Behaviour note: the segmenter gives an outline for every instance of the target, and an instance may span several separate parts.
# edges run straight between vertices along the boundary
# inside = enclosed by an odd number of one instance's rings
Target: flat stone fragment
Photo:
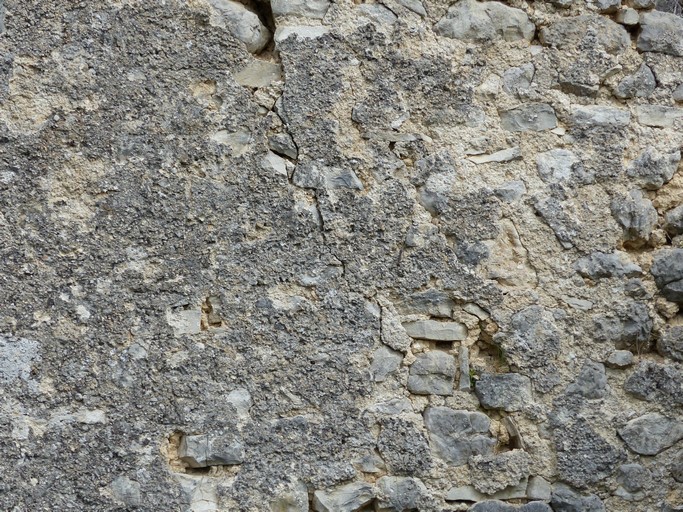
[[[606,366],[610,368],[621,369],[626,368],[634,364],[634,357],[633,353],[627,350],[617,350],[612,352],[605,363]]]
[[[625,8],[618,11],[616,15],[616,21],[621,24],[628,26],[634,26],[640,23],[640,16],[638,12],[634,9],[630,8]]]
[[[272,10],[273,16],[277,17],[284,16],[297,16],[315,19],[322,19],[325,15],[331,4],[331,0],[271,0],[270,5]]]
[[[461,341],[467,338],[467,329],[465,325],[457,322],[444,322],[433,320],[421,320],[413,322],[407,322],[403,324],[406,332],[410,337],[417,339],[422,339],[434,341]]]
[[[636,116],[639,123],[646,126],[662,128],[669,128],[673,127],[676,121],[683,118],[683,108],[675,107],[670,107],[658,105],[640,105],[636,107]]]
[[[642,64],[634,74],[627,76],[617,85],[614,91],[614,95],[618,98],[623,99],[628,99],[636,97],[650,97],[653,93],[656,87],[656,80],[651,70],[646,64]]]
[[[274,82],[282,80],[282,71],[280,63],[270,62],[258,59],[254,59],[250,63],[235,74],[235,81],[239,84],[246,87],[257,88],[264,87]]]
[[[230,435],[186,435],[182,437],[178,452],[179,458],[188,464],[191,468],[200,468],[218,465],[233,465],[242,463],[244,456],[244,447],[242,442],[236,436]]]
[[[584,14],[586,15],[563,17],[558,19],[549,25],[542,28],[539,34],[539,39],[543,45],[563,50],[589,46],[599,51],[612,55],[618,55],[630,48],[631,44],[630,36],[624,28],[607,17],[596,14]]]
[[[286,177],[288,176],[287,167],[287,162],[285,159],[270,151],[262,158],[261,163],[261,167],[265,170],[271,174],[276,175],[280,175]]]
[[[356,482],[328,491],[315,491],[312,505],[315,512],[356,512],[360,509],[374,500],[375,496],[375,492],[372,485],[362,482]]]
[[[326,26],[308,26],[304,25],[302,26],[284,26],[276,29],[274,39],[276,43],[280,43],[291,37],[296,37],[303,40],[310,39],[317,39],[330,32],[330,28]]]
[[[467,463],[470,456],[474,455],[490,453],[496,442],[489,434],[490,419],[482,413],[451,409],[447,407],[429,407],[424,414],[425,424],[429,433],[432,451],[448,464],[454,466],[461,466]]]
[[[547,480],[539,476],[531,476],[529,479],[526,491],[526,497],[531,500],[551,501],[551,485]]]
[[[500,112],[501,124],[503,129],[515,132],[551,130],[557,126],[557,120],[554,109],[550,105],[543,103],[531,103],[506,111]]]
[[[462,486],[458,487],[452,487],[447,493],[445,497],[445,501],[455,501],[478,502],[489,500],[508,500],[526,498],[526,490],[528,483],[526,479],[523,479],[518,483],[491,494],[486,494],[477,490],[473,485]]]
[[[382,346],[375,351],[373,355],[373,361],[370,368],[371,373],[375,382],[382,382],[386,380],[389,375],[397,371],[403,359],[403,355],[401,353],[384,346]]]
[[[141,504],[141,487],[139,483],[124,476],[120,476],[113,481],[110,486],[113,495],[118,501],[131,508],[138,508]]]
[[[576,105],[571,108],[571,120],[573,125],[585,127],[602,126],[616,126],[614,127],[627,126],[630,122],[630,113],[628,110],[605,106],[597,105],[580,106]]]
[[[641,14],[640,20],[641,30],[637,40],[637,49],[644,52],[657,52],[680,57],[683,57],[683,18],[671,13],[660,12],[655,10]]]
[[[553,486],[551,501],[552,510],[555,512],[605,512],[604,505],[598,496],[592,494],[588,495],[582,495],[570,487],[562,483],[558,483]]]
[[[577,156],[569,150],[561,149],[554,149],[547,152],[538,154],[536,160],[537,170],[539,175],[543,181],[549,184],[563,183],[567,182],[571,185],[580,180],[580,175],[582,172],[582,167],[581,162]]]
[[[607,253],[595,252],[586,257],[580,259],[575,262],[574,267],[581,276],[596,280],[605,278],[620,277],[635,277],[642,274],[642,269],[637,265],[628,260],[629,257],[627,253],[620,251],[616,251],[612,253]]]
[[[497,499],[493,500],[482,501],[477,503],[468,510],[471,512],[552,512],[550,506],[545,503],[539,502],[532,502],[519,506],[515,506],[502,502]]]
[[[466,158],[476,164],[493,163],[501,163],[521,159],[520,147],[513,147],[490,154],[484,155],[474,155]]]
[[[427,13],[421,0],[397,0],[397,3],[418,14],[424,18],[427,14]]]
[[[630,421],[623,427],[618,430],[619,435],[631,450],[642,455],[655,455],[674,444],[683,438],[683,421],[673,419],[662,415],[658,413],[650,413]]]
[[[432,351],[418,355],[416,360],[411,366],[407,386],[409,391],[416,394],[424,394],[449,395],[453,395],[453,383],[456,371],[455,358],[451,355],[437,351]]]
[[[532,403],[531,382],[528,377],[516,373],[498,374],[487,374],[482,375],[475,385],[475,392],[483,408],[488,409],[500,409],[509,412],[518,411],[523,409],[527,406]]]
[[[531,41],[535,33],[535,26],[529,19],[524,11],[510,7],[498,2],[478,2],[474,0],[462,0],[450,7],[447,13],[435,26],[436,33],[445,37],[467,41],[475,41],[479,42],[500,40],[509,41],[524,40]]]
[[[461,346],[459,349],[458,354],[460,375],[459,378],[459,390],[464,391],[470,390],[471,386],[470,377],[469,350],[467,347]]]

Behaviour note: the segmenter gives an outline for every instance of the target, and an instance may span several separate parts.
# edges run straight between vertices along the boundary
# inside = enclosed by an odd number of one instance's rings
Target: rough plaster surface
[[[0,509],[16,512],[59,510],[234,511],[678,511],[683,504],[683,266],[683,19],[644,0],[616,1],[337,0],[88,0],[4,0],[0,11]]]

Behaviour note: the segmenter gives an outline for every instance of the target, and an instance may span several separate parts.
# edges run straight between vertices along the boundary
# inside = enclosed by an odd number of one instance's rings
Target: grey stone
[[[380,25],[392,25],[398,20],[397,16],[388,8],[380,4],[362,4],[357,8],[363,15]]]
[[[545,503],[537,502],[533,502],[517,507],[498,500],[488,500],[477,503],[469,509],[472,512],[552,512],[550,506]]]
[[[674,90],[672,94],[672,98],[677,102],[683,102],[683,83],[680,83]]]
[[[430,352],[419,354],[415,362],[411,365],[408,381],[408,390],[415,394],[423,394],[452,395],[454,379],[456,370],[455,359],[452,355],[437,351],[430,351]]]
[[[583,167],[581,162],[575,154],[568,150],[562,149],[554,149],[547,152],[537,154],[536,162],[538,173],[542,180],[549,184],[565,184],[572,186],[579,184],[583,181]]]
[[[417,478],[403,477],[384,476],[377,481],[377,501],[375,507],[376,512],[409,512],[415,510],[419,510],[427,505],[429,498],[429,493],[423,482]]]
[[[262,158],[260,165],[262,169],[273,175],[280,175],[284,177],[288,177],[287,162],[285,159],[270,151]]]
[[[622,303],[611,313],[594,317],[594,337],[597,341],[614,343],[617,349],[627,349],[638,352],[646,351],[650,348],[651,334],[653,323],[646,306],[643,302],[629,301]]]
[[[683,421],[673,419],[657,413],[650,413],[630,421],[623,427],[618,430],[619,435],[631,450],[642,455],[655,455],[674,444],[683,438]]]
[[[633,26],[638,25],[640,21],[640,16],[638,12],[634,9],[630,8],[625,8],[618,11],[616,15],[616,20],[617,22],[630,27]]]
[[[620,8],[621,4],[621,0],[593,0],[592,4],[593,3],[597,8],[600,13],[607,14],[611,14],[616,12]]]
[[[624,240],[639,243],[646,243],[658,220],[658,214],[651,201],[645,197],[639,189],[633,189],[626,197],[613,200],[611,206],[612,215],[623,229],[623,236]]]
[[[528,90],[530,88],[535,72],[535,67],[533,63],[526,63],[520,66],[507,69],[503,75],[503,90],[509,94],[517,95],[522,91]]]
[[[412,412],[412,406],[410,400],[406,398],[393,398],[388,400],[375,403],[368,407],[367,411],[374,413],[390,415],[397,415],[403,412]]]
[[[627,491],[631,493],[637,492],[648,486],[652,479],[652,476],[649,470],[640,464],[631,463],[620,466],[617,473],[617,482]]]
[[[594,399],[603,398],[606,392],[607,384],[607,379],[604,366],[599,363],[588,361],[582,368],[576,380],[567,387],[567,394],[575,394],[587,399]]]
[[[526,491],[526,497],[531,500],[538,500],[546,502],[550,501],[551,497],[551,485],[545,478],[538,476],[534,476],[529,479]]]
[[[423,17],[427,16],[427,13],[421,1],[422,0],[397,0],[397,3],[418,14]]]
[[[657,52],[680,57],[683,57],[683,18],[677,16],[671,13],[667,13],[658,11],[652,11],[641,14],[640,24],[641,28],[637,41],[637,49],[644,52]]]
[[[229,31],[238,39],[244,43],[248,51],[254,53],[258,53],[269,43],[271,34],[267,27],[262,23],[257,14],[249,9],[243,4],[239,2],[230,0],[209,0],[210,5],[215,8],[220,15],[221,20]]]
[[[296,159],[298,155],[298,150],[291,136],[285,132],[271,136],[268,141],[269,147],[273,152],[283,155],[292,159]]]
[[[683,118],[683,108],[658,105],[640,105],[636,107],[636,116],[639,123],[646,126],[661,128],[672,128],[675,122]]]
[[[523,196],[526,192],[526,186],[523,181],[519,180],[513,180],[502,185],[495,190],[496,195],[503,201],[509,203],[513,202],[517,200]]]
[[[568,249],[574,247],[574,241],[580,231],[580,226],[576,219],[565,212],[562,202],[557,197],[550,197],[546,199],[536,201],[533,206],[536,212],[548,225],[553,231],[563,248]]]
[[[670,468],[672,476],[676,482],[683,483],[683,449],[678,451],[676,455],[673,457]]]
[[[373,355],[373,360],[370,369],[374,382],[383,382],[391,374],[397,371],[403,359],[403,355],[399,352],[383,346],[376,350]]]
[[[375,491],[372,485],[364,482],[355,482],[327,491],[315,491],[312,504],[315,512],[356,512],[364,506],[372,502],[375,496]]]
[[[676,361],[683,361],[683,326],[665,326],[660,332],[660,334],[656,344],[657,351],[661,356],[670,358]]]
[[[398,313],[392,303],[384,298],[380,298],[378,302],[381,308],[381,341],[386,345],[397,351],[406,352],[412,343],[412,339],[407,334],[399,319]]]
[[[486,373],[481,375],[475,386],[475,392],[483,408],[488,409],[500,409],[510,412],[522,410],[532,403],[531,386],[531,382],[529,378],[516,373],[498,374],[492,374]]]
[[[308,490],[305,484],[299,480],[288,485],[270,504],[270,512],[309,512],[309,503]]]
[[[273,16],[277,17],[284,16],[297,16],[315,19],[322,19],[325,15],[331,4],[331,0],[271,0],[270,5],[272,10]]]
[[[662,364],[652,361],[641,361],[633,373],[629,376],[624,385],[625,390],[640,400],[656,402],[669,407],[683,405],[683,374],[676,366],[668,364]]]
[[[681,286],[683,283],[683,249],[664,249],[657,252],[654,257],[654,261],[650,271],[654,277],[657,286],[664,297],[673,302],[683,302],[683,290]]]
[[[478,502],[490,500],[507,500],[520,499],[526,496],[527,479],[523,478],[519,483],[507,487],[491,494],[486,494],[479,491],[471,485],[450,488],[445,497],[446,501],[459,501]]]
[[[201,435],[183,435],[178,451],[179,458],[193,468],[200,468],[218,465],[232,465],[241,464],[244,459],[244,445],[237,435],[214,435],[205,434]]]
[[[265,87],[274,82],[282,80],[282,69],[279,63],[265,61],[258,59],[254,59],[238,72],[234,76],[236,82],[241,85],[246,87],[255,88]]]
[[[141,497],[141,487],[139,483],[124,476],[120,476],[111,483],[111,491],[116,500],[131,508],[136,508],[140,506],[142,502]]]
[[[574,0],[550,0],[550,3],[558,7],[559,8],[569,8],[574,2]]]
[[[595,14],[563,17],[542,28],[539,34],[539,38],[542,44],[548,46],[562,50],[579,47],[592,48],[613,55],[617,55],[627,50],[630,46],[630,38],[627,31],[621,26],[606,17]]]
[[[300,40],[314,40],[322,37],[330,32],[330,28],[326,26],[293,25],[288,25],[286,26],[278,27],[275,32],[274,37],[276,45],[279,45],[290,38],[296,38]]]
[[[519,485],[523,480],[525,493],[531,459],[527,453],[521,450],[513,450],[497,454],[475,455],[471,457],[469,461],[470,473],[474,487],[477,491],[490,495],[512,486]]]
[[[621,99],[628,99],[636,97],[642,97],[647,98],[652,95],[656,87],[656,81],[654,75],[650,69],[646,64],[642,64],[634,74],[627,76],[617,85],[614,91],[614,95]]]
[[[507,162],[521,159],[520,147],[513,147],[490,154],[475,155],[469,156],[466,158],[476,164],[497,163]]]
[[[654,8],[656,4],[656,0],[627,0],[628,4],[636,9],[650,9]]]
[[[575,262],[574,267],[581,276],[596,280],[605,278],[622,277],[635,277],[642,274],[642,269],[637,265],[631,262],[627,253],[620,251],[616,251],[612,253],[607,253],[595,252],[586,257],[580,259]]]
[[[425,424],[428,430],[432,449],[436,455],[450,465],[455,466],[463,466],[472,455],[486,454],[491,452],[496,442],[489,434],[490,419],[482,413],[451,409],[446,407],[429,407],[424,414]]]
[[[402,324],[406,332],[412,338],[436,341],[461,341],[467,338],[467,329],[465,325],[457,322],[445,322],[433,320],[421,320]]]
[[[660,188],[672,178],[678,167],[681,157],[680,151],[674,151],[667,153],[661,153],[654,148],[649,146],[639,155],[627,169],[627,176],[634,178],[637,183],[644,188],[650,190],[656,190]]]
[[[28,380],[31,374],[31,366],[34,361],[36,362],[40,359],[39,352],[40,347],[37,341],[5,335],[0,335],[0,384],[9,384],[17,379]]]
[[[471,386],[470,378],[469,352],[468,348],[464,346],[460,346],[458,350],[459,368],[460,372],[459,379],[459,390],[464,391],[470,390]]]
[[[449,7],[448,13],[435,26],[436,33],[445,37],[467,41],[475,41],[480,42],[502,40],[509,41],[524,40],[531,41],[535,33],[535,27],[524,11],[510,7],[498,2],[478,2],[474,0],[463,0]]]
[[[587,495],[583,495],[577,492],[570,487],[563,484],[559,483],[554,485],[550,504],[554,512],[605,512],[605,507],[599,497],[593,494]]]
[[[554,109],[550,105],[543,103],[529,103],[510,110],[499,112],[501,123],[503,129],[515,132],[532,131],[541,131],[553,129],[557,126],[557,120]]]
[[[592,105],[580,106],[576,105],[571,108],[571,121],[573,125],[582,127],[609,126],[620,127],[627,126],[630,122],[630,111],[614,107],[598,105]]]
[[[610,354],[605,364],[608,367],[616,369],[621,369],[626,368],[634,364],[634,357],[633,353],[627,350],[616,350]]]
[[[683,233],[683,205],[680,205],[666,212],[665,217],[664,228],[669,234],[673,236],[677,236]]]

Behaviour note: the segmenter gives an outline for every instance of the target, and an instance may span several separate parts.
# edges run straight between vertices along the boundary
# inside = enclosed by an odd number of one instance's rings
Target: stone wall
[[[550,1],[350,0],[6,0],[0,3],[0,394],[0,509],[15,512],[83,510],[336,512],[379,511],[573,512],[683,510],[683,197],[683,20],[676,0],[654,4],[652,0],[554,0]]]

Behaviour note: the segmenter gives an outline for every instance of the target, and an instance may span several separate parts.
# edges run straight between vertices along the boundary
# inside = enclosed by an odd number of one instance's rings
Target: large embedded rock
[[[632,163],[627,169],[627,175],[632,178],[642,187],[649,190],[656,190],[660,188],[672,178],[677,169],[681,159],[681,151],[675,151],[662,153],[649,145]]]
[[[657,351],[661,356],[670,358],[676,361],[683,361],[683,326],[667,326],[661,330],[656,345]]]
[[[458,410],[454,410],[447,407],[429,407],[424,414],[425,424],[429,433],[432,449],[436,455],[450,465],[459,466],[465,465],[471,456],[487,454],[491,452],[496,442],[489,434],[490,419],[482,413]]]
[[[628,99],[636,97],[650,97],[653,93],[656,87],[656,80],[651,70],[646,64],[642,64],[635,73],[627,76],[619,82],[614,91],[614,95],[618,98],[623,99]]]
[[[653,361],[641,361],[635,370],[627,379],[624,384],[624,390],[639,399],[645,401],[658,403],[667,407],[683,406],[683,374],[675,365],[658,363]]]
[[[315,491],[312,504],[314,512],[356,512],[364,506],[372,502],[375,496],[375,491],[372,485],[364,482],[356,482],[331,490]]]
[[[615,219],[622,227],[624,240],[641,244],[647,241],[658,220],[657,212],[652,203],[639,189],[633,189],[626,197],[616,199],[612,202],[611,207],[612,213]]]
[[[557,126],[557,120],[554,109],[550,105],[543,103],[531,103],[509,110],[500,112],[501,126],[506,130],[515,132],[534,131],[541,131],[553,129]]]
[[[258,53],[267,45],[270,40],[271,34],[269,30],[261,21],[257,13],[253,12],[240,2],[231,0],[209,0],[209,2],[216,10],[219,14],[220,22],[238,39],[244,43],[248,51],[254,53]]]
[[[558,483],[553,486],[551,501],[552,510],[555,512],[605,512],[605,507],[599,497],[593,494],[585,495],[579,493],[570,487],[562,483]]]
[[[521,450],[514,450],[498,454],[476,455],[470,458],[469,462],[470,472],[474,488],[481,493],[491,495],[508,487],[517,485],[522,481],[526,481],[529,475],[531,458],[527,453]]]
[[[637,47],[640,51],[647,52],[658,52],[680,57],[683,57],[683,19],[675,14],[658,11],[653,11],[641,14],[641,31],[637,40]]]
[[[409,336],[416,339],[422,339],[436,341],[460,341],[466,339],[467,335],[467,329],[465,325],[457,322],[444,322],[432,320],[418,320],[420,321],[407,322],[402,325]]]
[[[527,377],[516,373],[498,374],[489,374],[487,373],[482,375],[476,383],[475,392],[483,408],[488,409],[499,409],[510,412],[522,410],[531,404],[532,400],[531,389],[531,380]]]
[[[403,359],[403,355],[387,347],[384,346],[377,349],[373,354],[373,360],[370,369],[374,382],[383,382],[391,374],[397,371]]]
[[[435,25],[435,31],[442,36],[465,41],[474,41],[479,42],[503,40],[508,41],[524,40],[531,41],[535,33],[535,26],[524,12],[495,1],[485,2],[478,2],[474,0],[461,0],[449,8],[448,13]]]
[[[377,481],[377,499],[376,508],[377,512],[407,512],[415,510],[426,509],[430,499],[430,495],[426,487],[422,481],[416,478],[402,477],[384,476]]]
[[[653,265],[650,270],[655,280],[657,286],[664,297],[673,302],[683,302],[683,249],[663,249],[655,254]]]
[[[631,450],[642,455],[655,455],[674,444],[683,438],[683,421],[678,420],[656,413],[650,413],[630,421],[618,431],[620,436]]]
[[[220,435],[204,434],[202,435],[186,435],[182,437],[178,450],[178,454],[179,458],[193,468],[201,468],[218,465],[232,465],[241,464],[244,459],[244,446],[242,441],[237,436],[228,434]]]
[[[642,274],[642,269],[637,265],[628,260],[628,254],[621,251],[616,251],[613,253],[607,253],[595,252],[586,257],[577,260],[574,267],[581,276],[595,280],[616,277],[635,277]]]
[[[408,390],[416,394],[452,395],[453,391],[453,385],[456,369],[455,359],[452,355],[437,351],[432,351],[426,353],[420,354],[410,368],[410,374],[408,380]]]
[[[567,394],[572,394],[579,395],[586,399],[597,399],[605,396],[607,384],[607,379],[604,366],[602,364],[589,361],[583,367],[576,380],[567,387]]]
[[[273,16],[277,17],[284,16],[299,16],[307,18],[322,19],[325,15],[331,4],[331,0],[270,0],[270,5],[272,10]]]

